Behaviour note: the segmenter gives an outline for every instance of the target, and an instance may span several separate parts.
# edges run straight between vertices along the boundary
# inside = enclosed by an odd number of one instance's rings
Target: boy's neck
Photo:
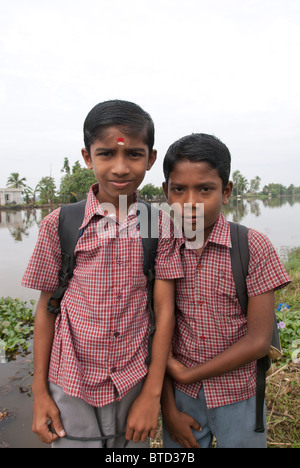
[[[116,199],[109,199],[102,196],[99,190],[96,196],[99,202],[103,205],[104,211],[108,214],[115,214],[121,224],[126,218],[129,212],[129,208],[136,200],[135,194],[129,195],[130,196],[125,195],[121,195]]]

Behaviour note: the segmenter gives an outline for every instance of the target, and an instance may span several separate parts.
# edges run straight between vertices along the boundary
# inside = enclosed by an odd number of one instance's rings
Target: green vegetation
[[[300,348],[300,248],[292,249],[289,255],[288,260],[285,266],[292,280],[292,283],[284,289],[276,293],[277,310],[276,311],[277,319],[279,327],[281,342],[285,360],[290,361],[293,357],[297,348]]]
[[[30,305],[18,299],[14,299],[10,297],[5,298],[1,297],[0,300],[0,351],[4,354],[0,355],[8,360],[14,359],[17,354],[26,354],[30,343],[30,339],[33,334],[33,326],[34,322],[33,307],[36,301],[30,301]]]
[[[300,194],[300,187],[296,187],[292,184],[288,187],[278,183],[271,183],[263,187],[262,190],[260,189],[261,183],[261,178],[257,176],[249,181],[243,176],[239,170],[235,170],[232,175],[232,180],[234,184],[233,192],[233,196],[249,197],[258,196],[261,198],[267,197],[274,198],[285,196],[296,196]]]
[[[59,189],[57,190],[54,178],[49,176],[42,178],[39,182],[36,187],[32,188],[26,185],[25,184],[26,178],[20,179],[19,173],[12,173],[7,182],[7,186],[13,188],[23,188],[24,198],[26,205],[50,205],[62,203],[72,203],[86,198],[90,186],[96,182],[93,172],[84,167],[83,168],[77,160],[71,169],[67,158],[65,158],[63,167],[61,171],[64,174],[61,180]]]

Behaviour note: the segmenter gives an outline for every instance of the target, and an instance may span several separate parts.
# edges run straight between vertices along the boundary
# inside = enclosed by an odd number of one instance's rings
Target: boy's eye
[[[111,151],[104,151],[97,154],[99,156],[107,157],[112,155]]]
[[[213,189],[210,187],[203,187],[199,190],[205,193],[207,193],[211,191]]]
[[[183,188],[181,187],[173,187],[171,190],[175,193],[181,193],[183,190]]]

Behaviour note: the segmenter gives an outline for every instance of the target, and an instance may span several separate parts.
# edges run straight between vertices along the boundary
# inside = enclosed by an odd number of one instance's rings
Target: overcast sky
[[[144,183],[151,182],[159,186],[163,180],[162,161],[167,148],[175,140],[194,131],[215,134],[229,147],[232,155],[232,170],[239,169],[248,180],[259,174],[264,184],[275,182],[300,186],[300,0],[17,0],[0,0],[0,187],[5,187],[10,173],[17,172],[26,179],[29,186],[34,187],[43,176],[52,175],[59,184],[64,158],[68,157],[71,164],[81,159],[83,121],[91,108],[103,100],[119,98],[136,102],[152,115],[156,126],[156,147],[158,151],[158,161],[146,177]]]

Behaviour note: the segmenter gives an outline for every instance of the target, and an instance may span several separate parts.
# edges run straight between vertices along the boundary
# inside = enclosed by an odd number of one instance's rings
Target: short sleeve
[[[58,233],[58,225],[60,208],[58,208],[43,219],[40,226],[38,238],[36,245],[25,272],[22,281],[22,286],[29,288],[36,289],[41,291],[52,292],[57,289],[59,282],[58,277],[61,266],[61,254],[60,243]]]
[[[267,236],[250,228],[248,237],[250,258],[248,272],[247,282],[248,296],[251,297],[260,295],[272,290],[278,290],[288,285],[291,281],[291,280],[280,260],[274,247]]]
[[[167,213],[160,209],[159,224],[159,238],[157,254],[156,256],[155,271],[156,278],[161,280],[183,278],[184,276],[180,252],[180,248],[182,241],[175,234],[174,224],[173,221]]]

